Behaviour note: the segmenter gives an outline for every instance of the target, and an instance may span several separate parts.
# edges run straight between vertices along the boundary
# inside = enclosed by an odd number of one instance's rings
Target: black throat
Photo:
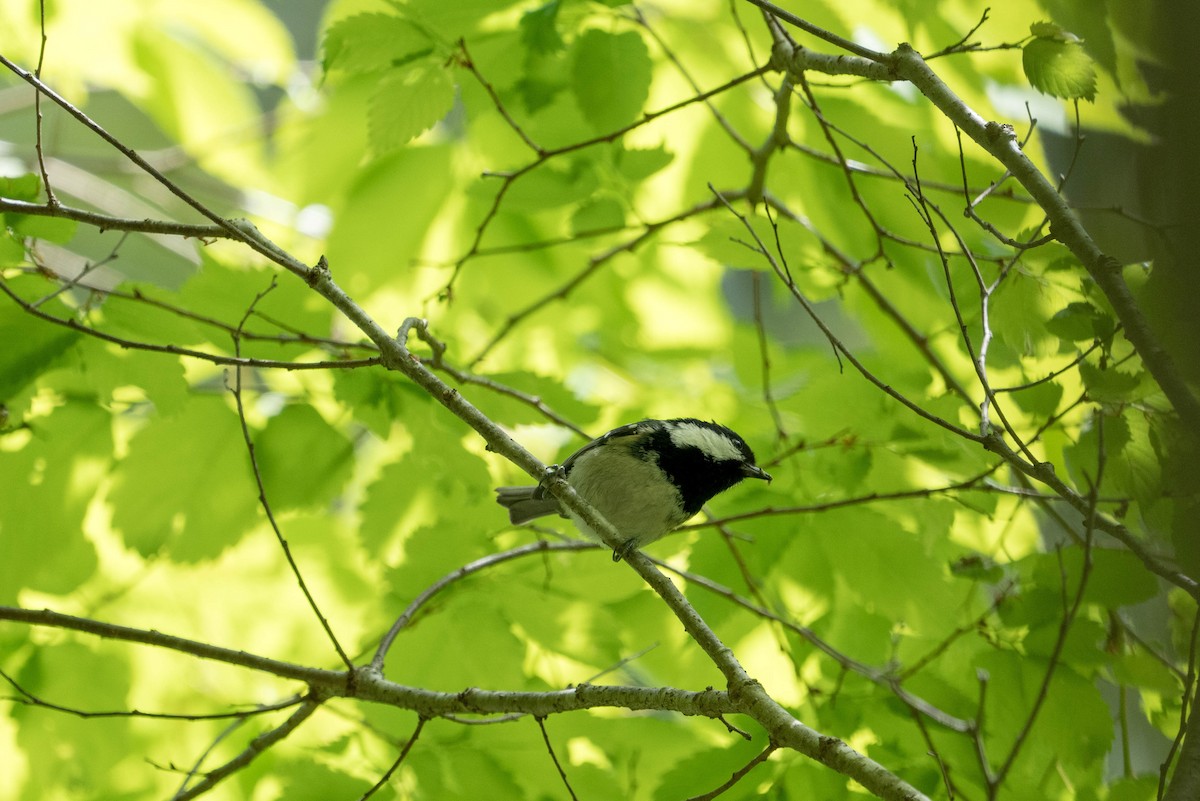
[[[654,431],[642,447],[640,456],[648,461],[657,458],[657,464],[670,478],[681,493],[684,510],[689,517],[697,513],[706,502],[719,493],[734,486],[745,477],[742,471],[742,462],[735,460],[716,460],[697,447],[679,447],[672,442],[668,430]]]

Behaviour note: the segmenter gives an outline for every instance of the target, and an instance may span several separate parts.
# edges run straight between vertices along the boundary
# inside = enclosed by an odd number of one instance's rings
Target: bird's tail
[[[519,525],[539,517],[560,512],[558,501],[554,497],[537,493],[538,487],[534,486],[517,486],[515,487],[500,487],[496,489],[498,503],[509,510],[510,522],[514,525]]]

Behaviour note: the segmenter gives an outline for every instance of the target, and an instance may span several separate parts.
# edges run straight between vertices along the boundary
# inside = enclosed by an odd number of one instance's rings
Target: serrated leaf
[[[381,70],[394,66],[415,54],[430,51],[434,43],[428,36],[410,22],[392,15],[379,13],[363,13],[337,22],[329,30],[324,41],[324,68],[326,72],[337,70],[353,73]]]
[[[447,70],[440,65],[427,61],[401,69],[395,70],[382,82],[371,101],[368,120],[370,143],[377,153],[383,153],[400,148],[422,133],[431,128],[449,112],[454,100],[454,85]]]
[[[1034,37],[1066,42],[1080,41],[1079,37],[1064,28],[1056,23],[1047,21],[1040,21],[1030,24],[1030,30]]]
[[[1094,63],[1079,41],[1065,41],[1055,38],[1035,38],[1023,48],[1023,67],[1027,78],[1032,86],[1042,93],[1064,99],[1079,99],[1094,100],[1096,87],[1096,76]]]
[[[1079,366],[1079,371],[1087,388],[1090,399],[1100,402],[1119,402],[1131,400],[1142,381],[1142,373],[1124,373],[1114,368],[1102,369],[1088,362],[1082,362]]]
[[[1052,340],[1045,334],[1047,318],[1057,299],[1050,296],[1050,284],[1019,271],[1012,271],[993,295],[991,310],[993,320],[1004,320],[1004,325],[993,326],[998,339],[1018,354],[1034,355]],[[1059,343],[1052,342],[1053,347],[1057,349]]]
[[[159,552],[169,542],[176,558],[191,560],[214,557],[237,540],[257,517],[253,484],[244,447],[238,448],[241,438],[238,419],[220,398],[193,397],[182,414],[153,420],[129,441],[128,454],[118,465],[111,494],[114,527],[121,532],[126,544],[146,556]]]
[[[572,72],[572,86],[579,108],[589,123],[598,131],[608,131],[628,125],[640,114],[648,94],[651,77],[651,62],[645,43],[640,35],[632,31],[616,34],[591,28],[575,42]]]
[[[1103,313],[1090,304],[1082,302],[1074,302],[1054,314],[1046,323],[1046,329],[1062,339],[1075,342],[1094,339],[1111,326],[1111,320],[1106,325]]]

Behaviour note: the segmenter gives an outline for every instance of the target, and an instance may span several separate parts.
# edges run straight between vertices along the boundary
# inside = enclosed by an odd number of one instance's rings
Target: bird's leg
[[[546,496],[546,487],[549,482],[557,478],[562,477],[564,471],[561,464],[556,464],[545,467],[543,477],[534,492],[533,497],[540,500]]]
[[[617,549],[614,549],[612,558],[613,562],[618,562],[637,549],[638,542],[636,538],[629,538],[622,543]]]

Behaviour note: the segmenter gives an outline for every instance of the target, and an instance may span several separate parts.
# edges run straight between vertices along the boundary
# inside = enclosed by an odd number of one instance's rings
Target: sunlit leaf
[[[614,35],[597,29],[590,29],[575,42],[572,72],[572,85],[578,105],[587,120],[598,132],[617,128],[629,123],[640,113],[647,97],[651,76],[651,65],[646,46],[640,35],[631,31]]]
[[[270,503],[277,509],[307,507],[328,503],[341,488],[349,476],[353,451],[351,443],[308,406],[289,406],[270,420],[255,445],[258,464]]]
[[[180,559],[189,560],[214,557],[238,540],[251,523],[258,502],[250,484],[249,460],[244,449],[234,448],[240,437],[237,418],[220,399],[194,399],[186,413],[152,422],[132,439],[113,490],[115,511],[113,523],[122,532],[124,543],[146,556],[167,548]],[[229,484],[230,477],[241,477],[237,484]]]
[[[1024,46],[1022,61],[1026,76],[1032,86],[1041,92],[1058,98],[1094,100],[1096,91],[1096,75],[1093,62],[1077,38],[1057,26],[1046,23],[1036,23],[1030,27],[1036,37]]]
[[[415,137],[429,129],[446,115],[453,101],[454,87],[447,71],[440,65],[426,61],[393,71],[382,80],[372,101],[369,122],[371,145],[381,154],[403,146]]]
[[[341,70],[352,73],[384,70],[433,47],[430,38],[410,22],[392,15],[376,13],[364,13],[339,21],[328,30],[324,43],[324,67],[326,71]]]
[[[564,48],[564,43],[556,27],[556,20],[561,7],[561,0],[551,0],[542,5],[525,13],[521,19],[520,25],[522,41],[529,49],[531,53],[538,54],[553,52]]]

